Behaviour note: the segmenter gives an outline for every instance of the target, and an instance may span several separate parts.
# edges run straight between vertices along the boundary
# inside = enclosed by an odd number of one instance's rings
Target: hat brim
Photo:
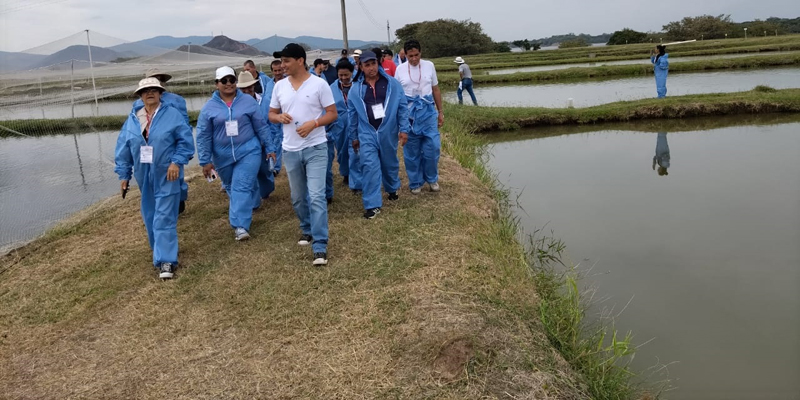
[[[240,82],[242,81],[237,82],[237,88],[244,88],[252,86],[256,83],[257,83],[257,80],[255,80],[245,83]]]
[[[149,76],[160,80],[161,81],[166,82],[173,78],[172,77],[172,76],[168,74],[164,73],[159,73]],[[161,78],[159,77],[163,77],[163,79]]]
[[[463,60],[455,60],[454,63],[461,64],[465,63],[464,62]]]
[[[161,86],[156,84],[150,84],[142,87],[137,88],[134,92],[135,95],[139,95],[141,91],[142,91],[149,88],[159,88],[162,93],[166,90]]]
[[[278,59],[280,59],[282,56],[280,51],[275,51],[277,52],[273,52],[273,58]]]

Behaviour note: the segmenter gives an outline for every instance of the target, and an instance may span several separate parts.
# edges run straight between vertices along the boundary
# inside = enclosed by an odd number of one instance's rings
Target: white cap
[[[356,49],[353,54],[356,55],[360,56],[362,54],[362,50],[358,49]]]
[[[235,71],[230,67],[228,66],[224,66],[219,68],[216,70],[216,80],[219,80],[227,76],[232,76],[236,77]]]

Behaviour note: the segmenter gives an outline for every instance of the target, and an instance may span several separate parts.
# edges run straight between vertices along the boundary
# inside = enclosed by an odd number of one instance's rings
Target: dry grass
[[[193,179],[187,211],[178,222],[181,267],[174,282],[157,281],[138,208],[138,195],[109,201],[84,214],[90,216],[60,227],[0,261],[0,398],[16,399],[134,398],[138,399],[363,398],[479,398],[562,399],[587,398],[580,381],[548,341],[537,318],[535,291],[518,242],[502,238],[496,205],[487,186],[453,160],[442,157],[442,193],[414,197],[404,190],[398,203],[385,204],[384,212],[373,222],[361,218],[361,202],[337,181],[335,201],[330,208],[330,265],[323,269],[312,268],[310,249],[297,246],[298,230],[284,173],[278,181],[278,189],[255,215],[249,243],[235,243],[227,219],[227,199],[216,185]]]

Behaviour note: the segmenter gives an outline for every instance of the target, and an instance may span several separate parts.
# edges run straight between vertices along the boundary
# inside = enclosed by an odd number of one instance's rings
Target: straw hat
[[[147,77],[153,77],[158,79],[161,81],[165,82],[169,81],[172,77],[171,75],[162,72],[156,68],[150,68],[152,69],[148,69],[145,75]],[[161,78],[158,77],[160,76]]]
[[[134,92],[134,94],[139,95],[139,92],[145,89],[154,87],[161,89],[161,93],[165,90],[158,79],[153,77],[149,77],[143,79],[139,81],[138,88]]]
[[[456,63],[461,64],[465,63],[465,62],[462,57],[458,56],[460,57],[455,57],[457,58],[453,61]]]
[[[237,88],[243,88],[251,86],[255,84],[258,80],[254,78],[250,72],[246,71],[241,71],[238,77],[237,84]]]

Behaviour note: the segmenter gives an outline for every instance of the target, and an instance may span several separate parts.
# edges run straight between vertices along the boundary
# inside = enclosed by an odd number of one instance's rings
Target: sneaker
[[[160,265],[159,272],[159,278],[163,280],[172,279],[174,275],[174,265],[171,263],[163,263]]]
[[[421,193],[422,189],[420,186],[419,188],[411,189],[411,193],[414,195],[419,195]]]
[[[180,201],[179,206],[179,214],[182,214],[185,210],[186,206],[185,205],[185,201]]]
[[[351,189],[351,192],[355,195],[360,195],[362,194],[362,190],[358,189]]]
[[[430,190],[433,192],[438,192],[440,191],[440,187],[438,183],[439,182],[435,182],[430,184]]]
[[[326,201],[328,205],[332,204],[333,200],[333,198],[326,198]]]
[[[381,209],[379,208],[372,208],[374,209],[369,209],[365,211],[364,215],[363,215],[365,219],[374,219],[379,213],[380,215]]]
[[[392,192],[388,194],[388,200],[395,201],[399,199],[399,197],[397,193],[396,192]]]
[[[345,185],[349,185],[349,178],[348,176],[344,176],[343,179],[343,184]]]
[[[318,252],[314,254],[313,266],[322,266],[327,265],[328,262],[327,257],[327,253],[323,252]]]
[[[249,239],[250,237],[249,233],[243,228],[236,228],[235,233],[235,240],[238,241],[245,241]]]
[[[297,245],[305,246],[310,245],[312,242],[312,236],[310,235],[305,235],[305,234],[301,236],[297,243],[299,244]]]

